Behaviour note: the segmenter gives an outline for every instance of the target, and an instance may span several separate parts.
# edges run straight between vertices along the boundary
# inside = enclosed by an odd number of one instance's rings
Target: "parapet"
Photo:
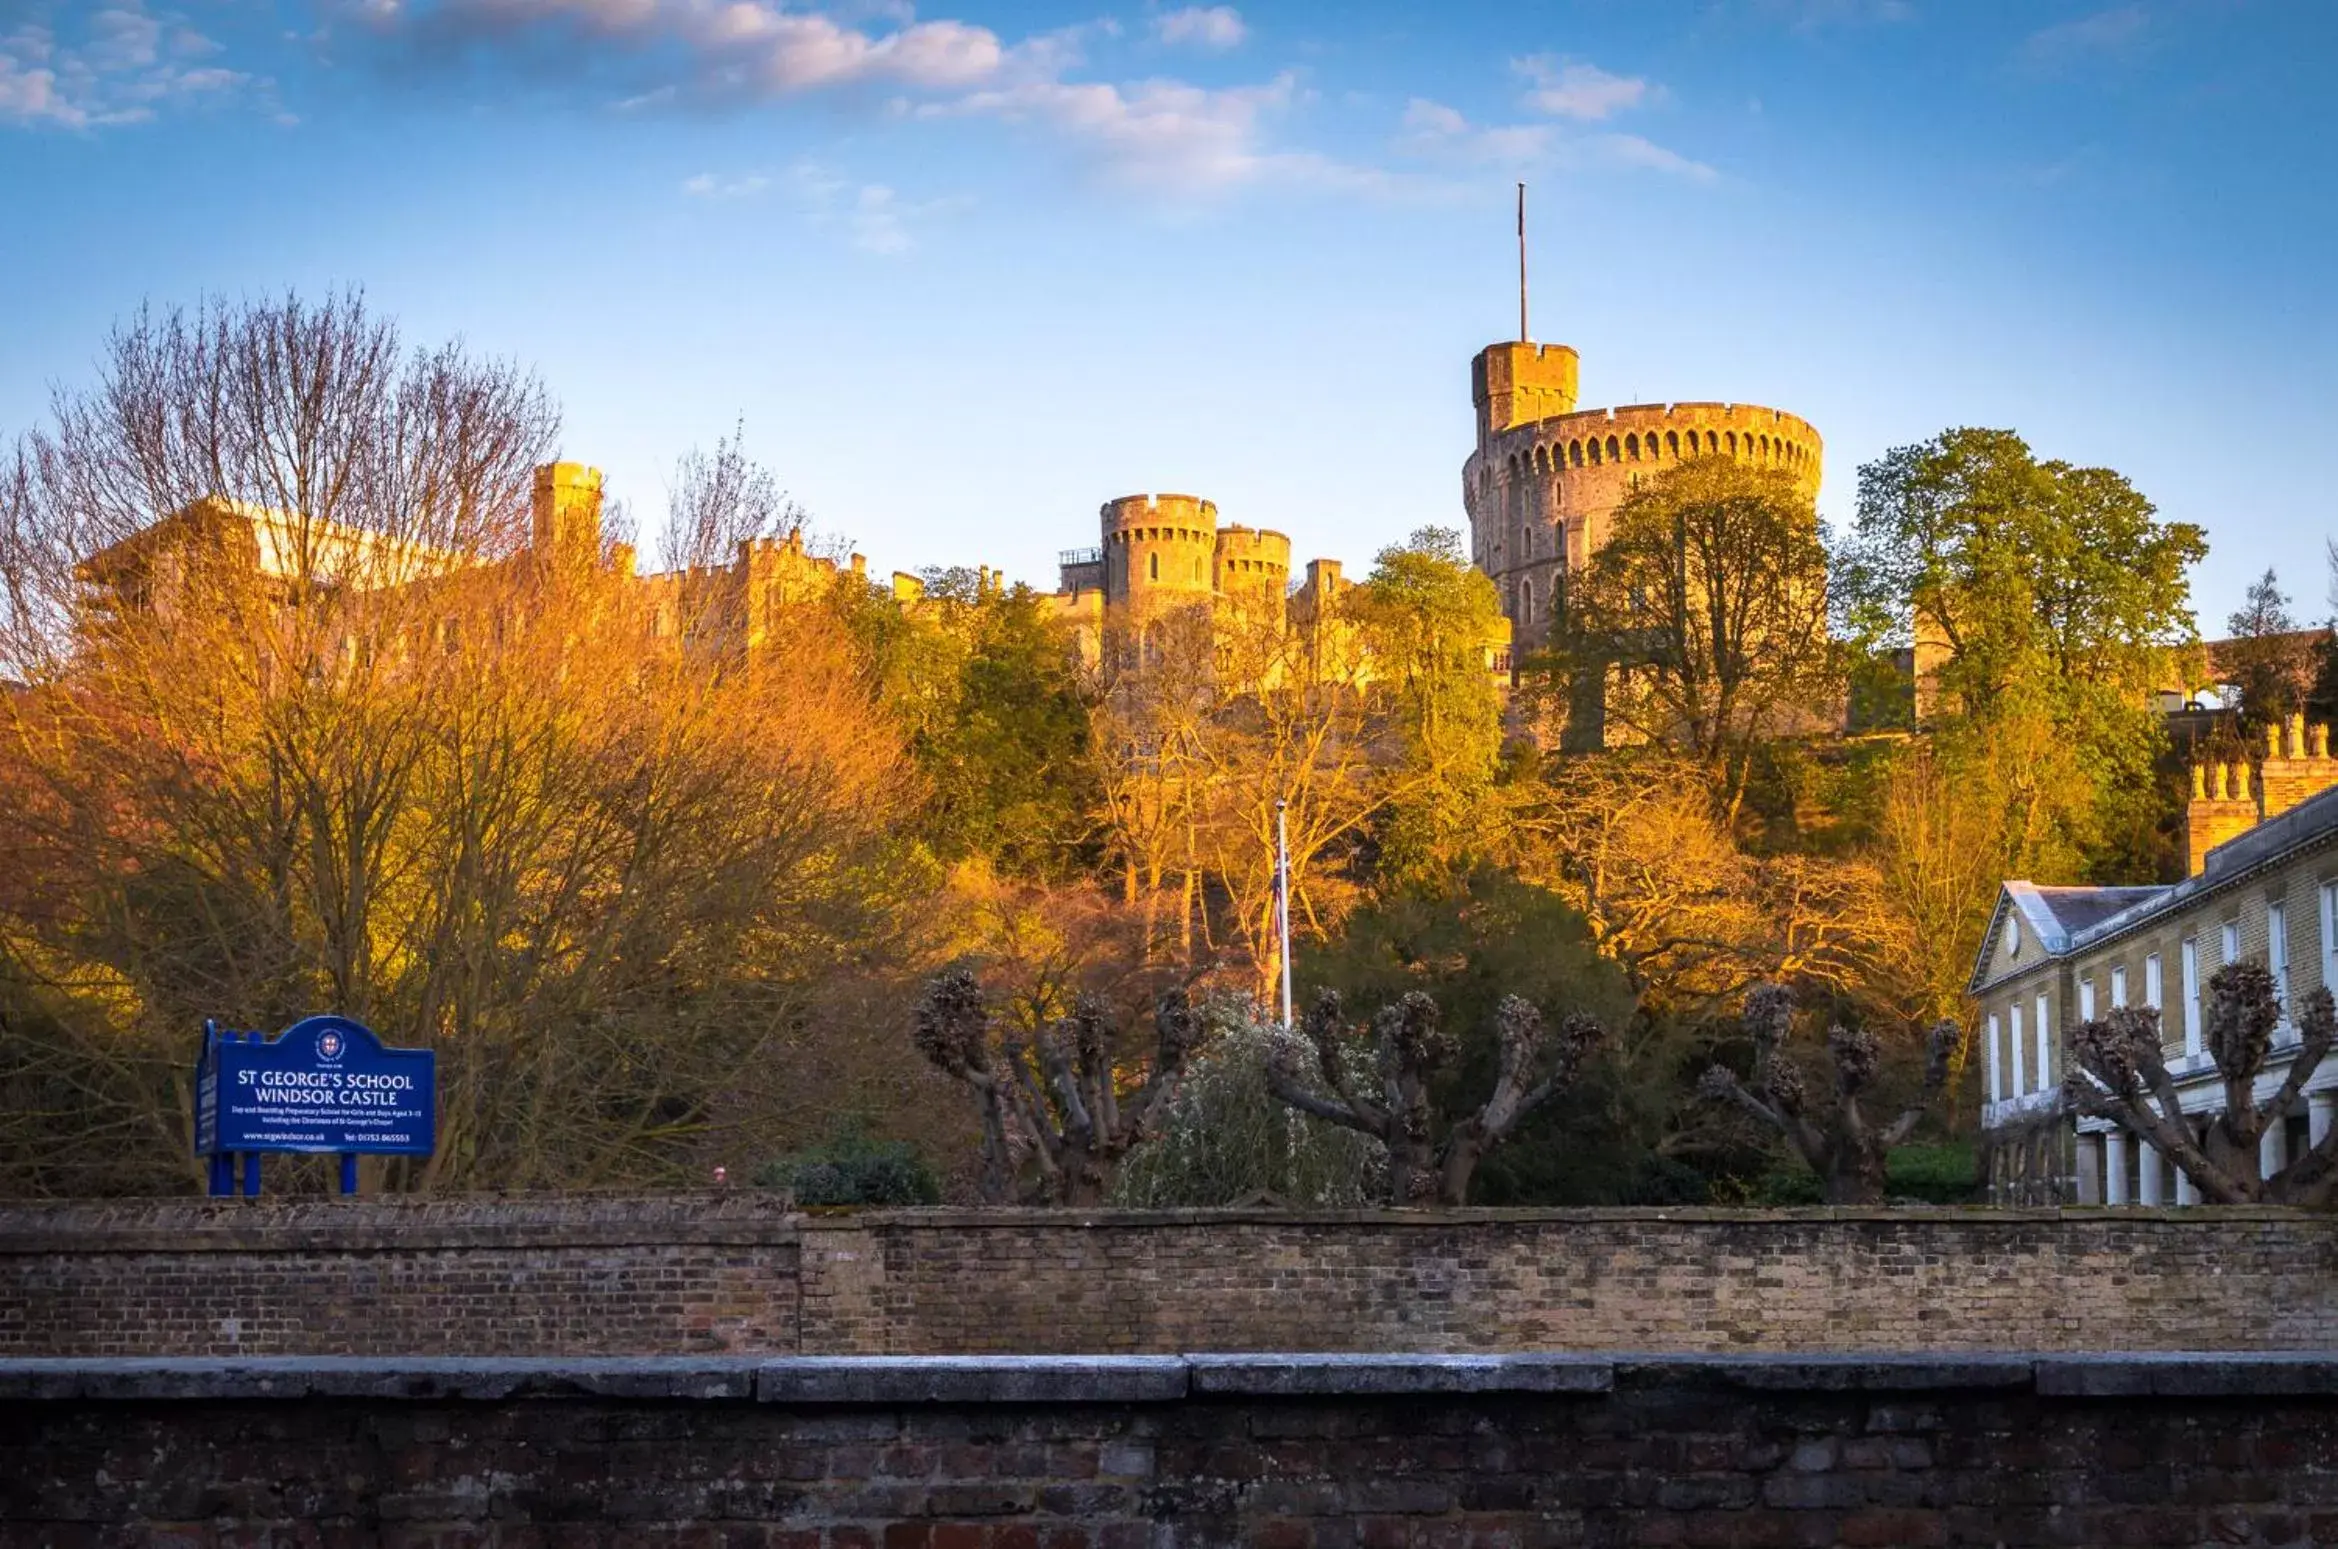
[[[1107,543],[1117,536],[1134,529],[1166,528],[1214,538],[1218,512],[1213,501],[1187,494],[1161,493],[1130,495],[1105,502],[1100,511],[1101,531]]]

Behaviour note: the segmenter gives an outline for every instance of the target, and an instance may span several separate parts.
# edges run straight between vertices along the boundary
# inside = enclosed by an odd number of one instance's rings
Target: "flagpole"
[[[1519,338],[1522,343],[1529,341],[1527,293],[1526,202],[1526,184],[1521,180],[1517,186],[1517,227],[1519,271]]]
[[[1287,802],[1279,798],[1276,803],[1277,832],[1276,883],[1275,893],[1280,964],[1280,1005],[1282,1025],[1287,1029],[1293,1026],[1292,1001],[1292,974],[1289,920],[1290,897],[1286,813]]]

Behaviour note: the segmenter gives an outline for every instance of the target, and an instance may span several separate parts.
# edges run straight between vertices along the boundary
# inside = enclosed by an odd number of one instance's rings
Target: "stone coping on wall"
[[[2160,1223],[2189,1229],[2318,1220],[2338,1229],[2338,1218],[2282,1207],[1807,1207],[1762,1209],[1706,1207],[1288,1210],[1254,1207],[1164,1210],[1105,1210],[951,1207],[828,1212],[796,1210],[783,1193],[748,1188],[653,1194],[377,1195],[354,1200],[161,1198],[0,1204],[0,1254],[280,1251],[292,1247],[348,1251],[480,1247],[615,1247],[646,1244],[763,1245],[800,1241],[805,1234],[930,1230],[1173,1231],[1186,1228],[1351,1226],[1420,1231],[1495,1225],[1542,1227],[1615,1224],[1772,1228],[1842,1224],[1948,1227],[1989,1233],[2022,1231],[2044,1224]]]
[[[1435,1356],[1412,1354],[1205,1354],[1158,1356],[411,1358],[0,1358],[0,1402],[471,1401],[594,1399],[841,1406],[1143,1404],[1217,1398],[1411,1398],[1459,1394],[1599,1395],[1634,1388],[1724,1388],[1773,1393],[2001,1391],[2073,1398],[2172,1396],[2203,1398],[2338,1396],[2338,1351],[1958,1355],[1794,1354],[1691,1355],[1620,1353]]]

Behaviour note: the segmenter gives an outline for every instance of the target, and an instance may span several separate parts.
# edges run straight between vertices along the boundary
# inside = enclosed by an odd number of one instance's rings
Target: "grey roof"
[[[2331,788],[2209,850],[2200,873],[2173,885],[2134,887],[2040,887],[2026,881],[2005,882],[1967,988],[1975,992],[1982,986],[1990,952],[2009,909],[2019,910],[2048,957],[2058,957],[2109,940],[2308,847],[2338,839],[2338,787]]]
[[[2062,933],[2074,939],[2082,936],[2093,927],[2135,905],[2157,897],[2169,891],[2165,885],[2089,887],[2037,887],[2034,895],[2060,925]]]

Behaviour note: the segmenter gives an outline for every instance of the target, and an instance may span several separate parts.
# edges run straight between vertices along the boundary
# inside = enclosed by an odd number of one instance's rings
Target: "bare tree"
[[[773,473],[745,455],[743,421],[727,439],[718,439],[712,455],[694,449],[678,461],[669,497],[667,525],[661,537],[660,559],[667,569],[730,565],[741,544],[759,540],[785,540],[804,532],[807,520],[803,509],[780,488]]]
[[[2338,1039],[2338,1016],[2328,989],[2317,989],[2303,1000],[2291,1065],[2280,1086],[2261,1104],[2253,1095],[2282,1015],[2272,975],[2261,963],[2230,963],[2210,977],[2204,1044],[2223,1085],[2223,1109],[2199,1127],[2182,1113],[2177,1086],[2165,1063],[2158,1010],[2124,1006],[2079,1027],[2073,1036],[2074,1068],[2065,1076],[2064,1095],[2080,1113],[2111,1121],[2174,1162],[2211,1203],[2325,1204],[2338,1177],[2338,1128],[2291,1159],[2269,1179],[2262,1171],[2261,1138],[2303,1104],[2303,1087]]]
[[[1318,1075],[1333,1096],[1320,1094],[1302,1072],[1295,1049],[1286,1046],[1268,1067],[1269,1088],[1280,1101],[1304,1113],[1376,1138],[1387,1148],[1389,1198],[1398,1205],[1465,1205],[1471,1179],[1482,1158],[1509,1138],[1523,1119],[1573,1082],[1589,1052],[1604,1038],[1604,1029],[1589,1017],[1572,1013],[1562,1020],[1544,1069],[1545,1027],[1540,1011],[1519,996],[1505,997],[1496,1010],[1499,1058],[1495,1085],[1484,1102],[1437,1137],[1431,1083],[1456,1052],[1434,1000],[1424,992],[1412,991],[1374,1015],[1369,1030],[1380,1091],[1375,1098],[1349,1077],[1340,995],[1323,990],[1301,1021],[1300,1031],[1316,1056]]]
[[[1829,1204],[1873,1204],[1884,1199],[1888,1151],[1906,1141],[1944,1086],[1963,1032],[1956,1022],[1944,1019],[1934,1026],[1927,1040],[1927,1061],[1918,1095],[1891,1121],[1877,1128],[1864,1115],[1859,1098],[1872,1086],[1880,1063],[1880,1043],[1871,1029],[1834,1026],[1827,1037],[1834,1082],[1831,1100],[1823,1110],[1812,1107],[1801,1070],[1783,1050],[1795,1009],[1793,992],[1781,984],[1757,986],[1746,998],[1742,1020],[1756,1051],[1749,1082],[1717,1064],[1704,1075],[1699,1090],[1710,1100],[1729,1101],[1782,1136],[1821,1180]]]
[[[1155,1002],[1155,1050],[1142,1084],[1123,1103],[1113,1049],[1117,1032],[1098,1002],[1083,998],[1068,1015],[1029,1038],[1008,1027],[996,1039],[988,1000],[972,970],[961,966],[931,980],[915,1014],[915,1038],[921,1053],[942,1072],[966,1084],[977,1096],[983,1126],[982,1194],[988,1203],[1004,1203],[1012,1194],[1018,1138],[1038,1169],[1034,1196],[1042,1203],[1091,1206],[1103,1200],[1114,1165],[1145,1137],[1196,1044],[1199,1025],[1183,989],[1169,989]]]
[[[841,620],[808,603],[771,624],[789,673],[709,673],[647,627],[638,591],[588,558],[554,583],[525,554],[534,464],[550,452],[553,415],[532,377],[450,348],[412,354],[353,298],[315,307],[291,300],[141,319],[115,336],[93,389],[67,394],[0,489],[6,668],[19,682],[0,694],[0,1106],[0,1186],[93,1192],[157,1186],[151,1156],[200,1185],[187,1153],[187,1045],[206,1015],[271,1031],[308,1012],[337,1009],[441,1054],[437,1154],[368,1168],[369,1180],[406,1188],[586,1186],[699,1178],[708,1152],[765,1145],[833,986],[891,963],[900,923],[919,910],[896,831],[914,796],[905,754],[869,696]]]

